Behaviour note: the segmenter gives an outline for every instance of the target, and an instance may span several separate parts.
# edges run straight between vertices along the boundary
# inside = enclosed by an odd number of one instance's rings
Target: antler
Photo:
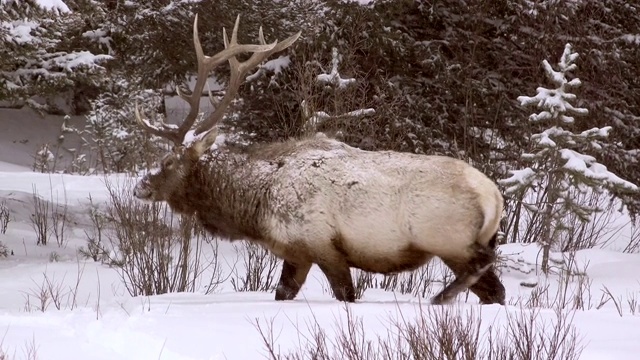
[[[227,108],[236,94],[243,78],[249,70],[256,66],[273,53],[287,48],[297,40],[301,33],[300,31],[279,43],[276,39],[272,44],[266,44],[261,26],[259,30],[259,37],[260,45],[252,44],[238,44],[237,37],[240,15],[236,17],[230,43],[227,38],[226,29],[223,28],[223,37],[225,49],[212,56],[204,55],[197,31],[198,18],[196,14],[193,27],[193,39],[197,57],[197,80],[191,95],[187,95],[178,90],[178,95],[190,105],[190,111],[180,126],[174,126],[162,123],[162,128],[157,128],[142,118],[136,103],[135,110],[135,116],[138,123],[150,133],[170,140],[177,146],[182,146],[187,133],[193,125],[198,115],[199,105],[209,72],[225,61],[229,61],[231,72],[229,85],[222,100],[217,104],[216,108],[196,129],[194,135],[198,137],[194,145],[201,153],[215,141],[216,133],[213,128],[223,116]],[[252,52],[252,56],[242,64],[235,58],[239,53]]]

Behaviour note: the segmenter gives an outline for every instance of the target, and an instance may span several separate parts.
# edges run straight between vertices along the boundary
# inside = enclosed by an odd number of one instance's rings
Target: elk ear
[[[193,145],[195,146],[191,146],[185,149],[186,150],[184,154],[185,158],[189,160],[190,161],[195,162],[199,161],[201,154],[199,146],[196,144]]]

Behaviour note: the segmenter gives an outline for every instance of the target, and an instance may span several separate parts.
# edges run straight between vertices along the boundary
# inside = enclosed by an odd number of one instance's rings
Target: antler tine
[[[140,113],[139,107],[137,101],[134,106],[134,113],[136,121],[140,126],[148,132],[154,135],[168,139],[176,144],[181,143],[182,140],[178,136],[174,129],[168,126],[166,123],[162,122],[162,129],[156,127],[151,125],[148,120],[144,119]]]
[[[148,121],[142,119],[140,112],[136,107],[135,111],[136,121],[147,131],[153,134],[170,140],[177,146],[183,145],[186,133],[190,130],[198,116],[200,100],[204,86],[207,82],[208,75],[211,70],[225,61],[243,52],[262,52],[274,49],[277,45],[277,41],[272,44],[265,44],[257,45],[251,44],[241,45],[237,43],[237,33],[240,16],[237,16],[232,35],[231,45],[229,46],[226,37],[226,31],[223,27],[223,32],[225,40],[225,49],[212,56],[206,56],[203,51],[198,32],[198,15],[196,14],[193,25],[193,39],[197,60],[197,78],[196,83],[190,95],[185,94],[177,87],[178,96],[188,103],[190,107],[189,112],[181,124],[176,127],[170,127],[165,124],[160,128],[150,125]]]
[[[216,109],[204,120],[200,124],[195,131],[194,135],[198,135],[204,132],[208,132],[201,140],[203,144],[202,149],[208,148],[214,141],[217,133],[214,129],[214,127],[224,115],[227,108],[236,94],[247,72],[259,64],[272,54],[276,52],[281,51],[292,45],[300,37],[301,31],[280,42],[275,41],[271,44],[265,45],[271,47],[267,50],[254,52],[249,59],[243,62],[239,62],[234,56],[228,58],[231,73],[228,88],[222,100],[218,102]],[[225,46],[229,48],[237,46],[237,27],[234,27],[231,40],[228,43],[225,32],[224,37]],[[262,26],[259,29],[259,40],[261,44],[256,46],[264,46],[266,42],[263,35]]]

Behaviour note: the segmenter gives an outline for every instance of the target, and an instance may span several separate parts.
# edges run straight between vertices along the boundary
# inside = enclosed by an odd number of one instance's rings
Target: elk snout
[[[133,190],[133,196],[139,199],[144,200],[151,200],[153,193],[149,188],[146,183],[142,181],[137,184],[136,185]]]

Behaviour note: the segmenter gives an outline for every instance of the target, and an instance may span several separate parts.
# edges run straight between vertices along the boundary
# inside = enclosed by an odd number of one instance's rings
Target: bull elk
[[[355,302],[355,293],[350,271],[351,267],[375,273],[388,274],[414,270],[437,256],[455,273],[456,279],[430,300],[434,304],[446,304],[467,288],[477,295],[483,304],[495,303],[504,304],[505,290],[494,270],[496,237],[503,208],[503,198],[496,185],[482,173],[463,161],[446,156],[430,156],[388,151],[365,151],[320,134],[303,138],[239,148],[222,145],[211,151],[217,132],[216,127],[249,70],[257,66],[269,56],[290,47],[300,36],[300,31],[281,42],[266,43],[260,27],[259,44],[239,44],[237,40],[239,15],[236,19],[230,42],[223,28],[224,50],[212,56],[204,55],[198,35],[197,14],[193,26],[193,40],[197,57],[197,81],[191,94],[178,93],[190,106],[190,111],[180,126],[164,124],[152,125],[135,109],[136,121],[148,132],[174,142],[173,150],[162,158],[159,168],[146,174],[134,187],[134,196],[145,201],[165,201],[174,212],[194,216],[209,233],[228,240],[243,239],[261,244],[284,261],[274,300],[293,300],[296,296],[314,263],[326,275],[336,300]],[[199,112],[199,104],[209,71],[227,60],[230,66],[230,78],[227,90],[215,109],[191,131]],[[253,53],[244,63],[235,59],[239,53]]]

